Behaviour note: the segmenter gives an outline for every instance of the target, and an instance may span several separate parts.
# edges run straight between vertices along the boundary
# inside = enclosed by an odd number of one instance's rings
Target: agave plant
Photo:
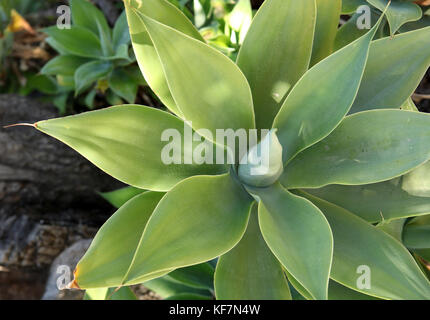
[[[56,25],[42,30],[49,36],[46,41],[60,54],[47,63],[40,72],[47,76],[55,76],[58,84],[59,99],[63,101],[60,111],[64,111],[68,97],[72,91],[75,97],[85,94],[82,103],[92,110],[97,92],[103,93],[110,104],[120,104],[124,102],[135,103],[138,87],[145,84],[135,63],[135,59],[130,50],[130,40],[125,13],[118,18],[113,29],[110,28],[102,12],[87,0],[71,0],[70,2],[73,24],[70,29],[60,29]]]
[[[128,201],[106,222],[77,266],[71,286],[86,289],[127,286],[147,282],[218,258],[214,278],[215,297],[219,299],[290,299],[299,294],[308,299],[347,298],[430,299],[430,284],[419,264],[395,234],[394,222],[402,221],[401,230],[410,249],[419,250],[428,242],[428,231],[429,193],[417,195],[427,187],[420,178],[430,156],[430,115],[418,112],[409,99],[430,64],[430,27],[373,41],[382,19],[365,34],[339,50],[333,51],[342,1],[304,0],[266,0],[255,16],[241,48],[236,63],[207,44],[186,16],[165,0],[126,0],[125,5],[134,51],[145,79],[170,112],[137,105],[123,105],[63,118],[41,121],[34,124],[37,129],[67,144],[110,175],[142,191]],[[246,133],[250,137],[254,129],[268,131],[244,153],[213,137],[220,129]],[[179,157],[166,166],[161,157],[166,146]],[[215,154],[239,154],[230,165],[215,159]],[[263,171],[258,170],[260,163],[251,159],[269,155]],[[179,142],[174,135],[165,137],[166,130],[178,132]],[[410,232],[421,239],[421,245],[414,244]]]

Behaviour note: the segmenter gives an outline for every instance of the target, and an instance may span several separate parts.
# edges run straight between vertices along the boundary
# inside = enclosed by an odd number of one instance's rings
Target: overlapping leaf
[[[317,189],[307,189],[306,192],[340,206],[357,215],[369,222],[379,222],[383,220],[387,220],[403,218],[426,214],[430,214],[430,198],[417,196],[409,193],[403,187],[403,182],[405,177],[379,183],[353,186],[337,185],[332,185]]]
[[[119,289],[113,288],[103,288],[87,289],[85,292],[84,300],[137,300],[137,298],[129,287],[123,287]]]
[[[416,169],[410,172],[402,178],[402,189],[403,189],[410,194],[419,197],[425,197],[430,198],[430,160],[424,164]]]
[[[390,4],[386,14],[388,22],[389,22],[391,35],[394,35],[399,28],[404,24],[408,22],[419,20],[422,16],[422,11],[420,7],[416,4],[409,1],[402,1],[380,0],[366,0],[375,7],[382,11]]]
[[[75,282],[81,288],[95,288],[116,287],[122,285],[122,281],[131,263],[137,248],[144,229],[151,214],[163,195],[162,193],[151,192],[147,192],[133,198],[122,207],[101,227],[88,250],[77,266],[75,272]]]
[[[98,58],[103,57],[103,52],[99,38],[93,33],[87,29],[78,26],[74,26],[70,29],[66,29],[60,30],[55,26],[46,28],[42,30],[50,36],[47,40],[48,43],[58,51],[62,53],[71,54],[81,57],[90,58]]]
[[[185,164],[187,158],[193,159],[193,152],[195,147],[201,144],[196,142],[189,148],[182,144],[182,140],[170,142],[175,153],[180,154],[180,164],[173,164],[164,163],[161,154],[168,143],[161,140],[164,130],[174,130],[181,140],[184,135],[184,122],[177,118],[165,112],[144,106],[130,105],[113,107],[68,117],[37,122],[36,126],[39,130],[58,139],[73,148],[97,166],[112,176],[128,184],[139,188],[157,191],[166,191],[185,178],[195,175],[208,174],[218,174],[226,171],[225,165],[207,164]],[[212,147],[211,142],[207,142],[210,150]],[[214,149],[213,156],[217,154]]]
[[[201,41],[203,40],[200,34],[194,27],[190,21],[173,5],[165,0],[148,0],[139,2],[135,0],[126,0],[125,5],[130,33],[133,46],[136,57],[141,70],[147,82],[161,100],[170,110],[178,115],[182,115],[171,94],[166,80],[164,71],[158,55],[154,47],[153,43],[146,30],[145,26],[141,21],[137,12],[144,14],[191,37]]]
[[[229,174],[218,176],[206,176],[192,177],[179,183],[161,200],[150,219],[134,256],[132,264],[123,280],[124,284],[138,283],[142,278],[174,269],[200,263],[210,260],[227,252],[237,244],[245,232],[252,203],[252,199]]]
[[[134,197],[146,191],[144,190],[133,187],[125,187],[114,191],[102,193],[100,195],[111,204],[116,208],[118,209],[128,201]]]
[[[351,113],[378,108],[399,108],[412,94],[419,84],[425,73],[430,65],[430,45],[428,40],[430,36],[430,26],[429,27],[413,31],[398,35],[393,38],[385,38],[375,41],[371,44],[369,56],[367,64],[359,91],[351,109]]]
[[[283,271],[280,263],[271,252],[261,234],[258,222],[258,214],[257,205],[254,206],[248,225],[246,233],[241,240],[232,250],[220,257],[217,266],[215,276],[215,291],[217,299],[236,300],[286,300],[291,300],[291,296],[286,278]]]
[[[379,23],[364,36],[328,57],[309,70],[300,80],[286,99],[273,124],[273,128],[279,129],[278,136],[283,148],[283,159],[286,163],[299,152],[327,136],[340,123],[351,107],[357,93],[366,64],[370,43],[373,38]]]
[[[322,210],[328,221],[333,232],[334,242],[334,251],[331,278],[347,287],[372,296],[387,299],[430,299],[430,282],[426,278],[411,255],[401,243],[389,235],[342,208],[314,197],[308,196],[311,201]],[[363,288],[357,284],[361,274],[356,271],[361,266],[366,266],[370,272],[370,288]]]
[[[282,184],[289,188],[316,188],[331,184],[359,185],[380,182],[397,177],[417,167],[430,159],[430,115],[416,112],[399,110],[373,110],[355,114],[345,118],[332,134],[322,141],[301,153],[288,164],[281,179]]]
[[[212,290],[214,286],[213,282],[214,274],[214,268],[211,264],[207,263],[203,263],[201,264],[195,265],[184,268],[176,269],[164,277],[179,282],[193,288]]]
[[[161,298],[166,299],[171,299],[179,296],[188,295],[192,295],[192,300],[196,300],[197,297],[203,298],[210,299],[210,295],[208,291],[194,288],[185,285],[176,281],[168,279],[168,274],[166,276],[144,282],[144,286],[149,289],[157,293]]]
[[[124,99],[129,103],[134,103],[135,101],[139,83],[128,73],[123,69],[115,69],[109,76],[108,80],[109,88],[119,96]]]
[[[77,96],[87,89],[92,84],[99,79],[107,78],[107,77],[113,69],[112,63],[108,61],[99,60],[95,60],[82,65],[77,69],[74,75],[75,91],[75,96]]]
[[[300,1],[290,0],[269,0],[264,2],[254,18],[243,45],[240,50],[237,63],[246,76],[251,87],[253,95],[257,123],[257,127],[265,129],[270,128],[274,118],[291,89],[308,68],[311,56],[313,38],[316,15],[315,0],[304,0]]]
[[[187,36],[136,11],[144,24],[153,42],[163,67],[170,90],[179,110],[185,119],[192,122],[192,126],[195,130],[204,129],[203,136],[213,142],[216,135],[216,130],[223,129],[249,129],[254,128],[255,124],[251,92],[246,79],[237,66],[226,56],[202,42]]]
[[[403,235],[403,239],[404,243],[408,248],[415,249],[430,249],[430,214],[428,215],[414,218],[405,225]]]
[[[342,5],[342,0],[333,0],[329,1],[325,0],[317,0],[317,16],[312,53],[311,65],[314,65],[332,53],[334,49],[334,43],[338,28]]]
[[[250,189],[250,192],[259,198],[259,222],[262,234],[267,244],[273,253],[286,269],[309,293],[315,299],[327,299],[327,289],[332,257],[333,243],[330,227],[320,210],[307,200],[294,195],[282,188],[278,183],[270,187],[258,189]]]
[[[51,75],[55,75],[59,74],[67,76],[73,76],[76,70],[82,65],[90,61],[89,59],[75,56],[71,55],[59,55],[51,60],[46,64],[44,66],[41,71],[42,74]]]

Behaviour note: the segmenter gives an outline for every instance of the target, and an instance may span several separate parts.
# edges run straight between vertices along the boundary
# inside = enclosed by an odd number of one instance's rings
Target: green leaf
[[[86,0],[70,0],[71,11],[74,24],[87,29],[91,30],[94,34],[99,35],[99,28],[102,27],[106,32],[110,31],[107,21],[102,12],[95,6],[90,2]]]
[[[327,299],[327,292],[330,269],[332,259],[333,241],[329,225],[320,210],[307,200],[292,194],[283,188],[278,183],[270,187],[262,189],[249,189],[250,192],[260,199],[259,206],[259,221],[262,234],[267,244],[277,258],[291,275],[307,290],[314,299]]]
[[[58,75],[57,74],[56,78],[59,86],[66,91],[74,91],[75,87],[74,76]]]
[[[57,84],[53,77],[48,76],[41,74],[33,74],[28,77],[27,80],[26,86],[22,92],[22,93],[26,95],[35,90],[37,90],[45,94],[52,95],[50,94],[55,94],[59,93],[59,89],[60,89]]]
[[[419,29],[425,28],[430,26],[430,17],[428,14],[428,10],[427,10],[421,19],[417,21],[407,23],[400,28],[398,32],[401,33],[412,31]]]
[[[308,68],[310,60],[316,15],[315,0],[298,1],[294,0],[266,0],[255,16],[239,53],[237,63],[246,76],[252,89],[257,124],[257,128],[266,129],[270,128],[274,118],[290,90]]]
[[[126,187],[113,191],[104,193],[100,193],[101,196],[116,208],[119,208],[132,198],[146,191],[144,190],[133,187]]]
[[[177,269],[173,271],[167,275],[165,277],[184,284],[190,287],[204,289],[213,290],[214,285],[213,284],[214,272],[214,268],[208,263],[204,263],[195,265],[184,268]]]
[[[116,50],[122,45],[127,45],[127,49],[131,41],[130,34],[128,28],[127,18],[126,13],[124,10],[123,12],[119,17],[116,22],[114,26],[113,33],[113,45],[115,50]]]
[[[311,196],[307,196],[315,205],[319,207],[326,217],[333,232],[334,242],[334,251],[331,278],[345,286],[368,295],[385,299],[430,299],[430,284],[410,254],[402,244],[389,235],[349,212],[335,205]],[[370,289],[358,288],[359,278],[362,273],[357,269],[361,266],[367,266],[370,270]]]
[[[421,166],[405,175],[402,180],[402,188],[410,194],[419,197],[425,197],[430,198],[430,160]]]
[[[349,20],[344,23],[338,30],[336,36],[334,44],[334,52],[346,46],[367,33],[369,29],[363,28],[365,29],[359,29],[357,25],[358,19],[363,16],[363,12],[358,12],[360,13],[355,13],[351,16]],[[371,24],[373,27],[375,22],[379,19],[379,15],[371,11],[371,17],[370,15]],[[382,26],[385,24],[382,22]]]
[[[98,59],[103,56],[103,53],[100,41],[96,35],[87,29],[78,26],[74,26],[70,29],[59,29],[55,26],[46,28],[42,30],[50,36],[47,40],[48,44],[53,44],[54,48],[66,53],[82,57]]]
[[[70,3],[72,14],[74,24],[80,27],[90,30],[99,37],[100,41],[103,51],[104,56],[108,56],[113,54],[112,42],[111,35],[111,30],[103,13],[99,10],[92,4],[88,1],[84,0],[71,0]]]
[[[397,240],[402,243],[402,235],[406,219],[395,219],[397,220],[388,221],[384,220],[376,225],[377,228],[390,235]]]
[[[191,135],[191,128],[185,125],[183,121],[165,112],[144,106],[130,105],[123,105],[99,110],[68,117],[38,122],[36,125],[39,130],[65,143],[77,151],[101,169],[121,181],[134,187],[156,191],[168,191],[177,183],[185,178],[195,175],[212,174],[219,174],[227,171],[224,165],[206,164],[185,164],[188,158],[192,159],[193,151],[202,143],[194,142],[192,146],[184,145],[180,142],[186,133]],[[165,164],[162,160],[161,156],[168,143],[160,140],[167,129],[176,131],[177,135],[172,135],[173,139],[170,143],[172,150],[175,155],[173,161],[179,160],[180,164]],[[213,147],[209,142],[205,142],[209,150]]]
[[[284,271],[288,279],[289,285],[290,283],[290,288],[292,292],[292,296],[294,293],[297,297],[297,293],[301,298],[301,300],[313,300],[314,298],[302,285],[302,284],[295,279],[288,271],[284,269]],[[298,299],[293,296],[293,300],[298,300]],[[293,292],[295,291],[296,293]]]
[[[60,94],[56,96],[53,100],[53,104],[56,106],[59,111],[59,114],[62,115],[66,112],[67,107],[67,103],[69,95],[69,94],[67,91],[66,93]]]
[[[367,0],[370,4],[382,11],[390,4],[386,13],[387,19],[389,23],[390,27],[390,31],[391,35],[395,34],[401,26],[407,22],[415,21],[419,20],[422,16],[422,10],[417,4],[405,1],[378,0]]]
[[[200,263],[210,260],[227,252],[237,244],[244,234],[248,221],[252,199],[229,174],[218,176],[204,176],[192,177],[177,184],[160,202],[150,219],[140,242],[132,263],[124,280],[125,284],[132,283],[143,277],[173,269]]]
[[[181,115],[171,94],[165,76],[163,68],[157,53],[144,25],[141,21],[138,14],[133,10],[136,9],[140,12],[197,40],[203,41],[202,37],[185,15],[169,2],[164,0],[149,0],[137,2],[136,0],[127,0],[125,4],[126,11],[130,33],[135,54],[141,70],[148,84],[166,106],[177,115]]]
[[[109,76],[108,81],[109,86],[111,90],[124,99],[129,103],[135,103],[138,88],[138,84],[124,69],[120,68],[116,68]]]
[[[191,121],[194,130],[205,129],[201,134],[210,141],[214,141],[217,129],[233,129],[233,130],[254,128],[254,116],[251,92],[248,84],[244,76],[236,65],[226,56],[200,41],[191,38],[142,14],[138,14],[145,25],[158,53],[163,66],[170,89],[178,107],[186,120]]]
[[[326,139],[302,152],[288,164],[281,179],[282,184],[289,188],[316,188],[331,184],[361,185],[385,181],[402,175],[430,159],[430,115],[422,113],[399,110],[373,110],[357,113],[347,117]]]
[[[124,102],[120,96],[119,96],[110,89],[109,88],[105,94],[105,97],[108,103],[113,106],[120,105],[124,103]]]
[[[40,72],[46,75],[55,75],[59,74],[67,76],[73,76],[76,70],[82,65],[90,61],[89,59],[84,58],[71,55],[61,55],[56,57],[51,60],[46,64],[45,64]]]
[[[88,92],[85,96],[84,101],[85,106],[87,106],[90,110],[94,109],[95,105],[95,98],[97,94],[97,90],[94,88]]]
[[[377,108],[399,108],[412,94],[418,86],[430,65],[430,44],[428,40],[430,36],[430,27],[397,35],[392,38],[384,38],[373,42],[370,49],[369,57],[363,78],[361,86],[354,104],[351,109],[351,113]]]
[[[122,280],[128,269],[131,263],[144,229],[151,214],[163,195],[162,193],[151,192],[147,192],[137,196],[128,202],[122,207],[100,228],[87,252],[77,265],[75,272],[75,280],[80,288],[93,288],[114,287],[122,285]]]
[[[410,97],[409,97],[400,108],[400,109],[404,110],[413,111],[419,111],[412,98]]]
[[[129,45],[125,44],[121,44],[116,50],[115,55],[106,59],[110,60],[114,60],[117,64],[119,66],[126,66],[131,64],[135,62],[135,58],[134,57],[130,57]]]
[[[238,39],[236,39],[236,42],[241,45],[245,38],[251,25],[253,12],[252,13],[252,8],[250,0],[239,0],[228,17],[229,24],[233,31],[235,31],[238,36]]]
[[[335,281],[330,281],[328,295],[330,300],[378,300],[377,298],[367,295],[351,289],[340,284]]]
[[[283,148],[283,159],[285,164],[298,153],[326,137],[336,128],[350,109],[358,91],[368,56],[370,43],[374,36],[379,24],[378,22],[367,34],[323,60],[308,71],[299,81],[286,99],[274,121],[273,128],[279,128],[278,136]]]
[[[342,0],[342,14],[350,14],[356,11],[357,8],[362,5],[367,5],[366,0]]]
[[[430,249],[413,249],[413,253],[414,252],[422,258],[428,262],[430,262]],[[430,270],[426,271],[429,272]]]
[[[258,222],[258,214],[257,205],[254,205],[251,214],[246,233],[237,245],[231,250],[219,258],[215,275],[215,291],[217,299],[226,300],[291,300],[291,295],[289,289],[287,280],[283,272],[281,265],[267,246],[261,234]]]
[[[430,249],[430,214],[425,216],[415,218],[409,221],[404,227],[403,237],[403,241],[406,247],[413,249]]]
[[[352,186],[336,185],[331,185],[318,189],[306,189],[306,192],[316,196],[344,208],[371,223],[394,219],[405,218],[419,215],[430,214],[430,198],[417,196],[411,194],[404,189],[404,180],[406,176],[383,182],[373,184]]]
[[[129,287],[122,287],[117,290],[116,288],[103,288],[87,289],[85,292],[84,300],[137,300],[137,298]]]
[[[317,15],[314,39],[312,53],[311,65],[314,65],[328,56],[333,52],[334,47],[334,43],[336,36],[340,19],[342,0],[317,0]]]
[[[77,69],[74,75],[75,89],[75,97],[82,93],[87,89],[94,83],[100,79],[106,78],[113,69],[112,63],[100,60],[95,60],[97,61],[92,61],[82,65]]]
[[[164,299],[175,296],[183,294],[196,294],[200,296],[210,296],[210,293],[207,291],[190,287],[175,281],[170,280],[167,275],[160,278],[158,278],[144,282],[143,285]]]
[[[207,296],[203,295],[188,293],[184,293],[172,296],[171,296],[165,299],[166,300],[188,300],[186,301],[193,300],[212,300],[212,298]]]

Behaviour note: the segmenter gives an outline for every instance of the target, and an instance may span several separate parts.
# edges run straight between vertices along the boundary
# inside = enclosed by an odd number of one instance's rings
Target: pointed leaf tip
[[[13,127],[22,126],[28,126],[32,127],[37,128],[36,123],[30,124],[32,123],[16,123],[18,124],[14,124],[3,126],[4,130],[5,129]]]

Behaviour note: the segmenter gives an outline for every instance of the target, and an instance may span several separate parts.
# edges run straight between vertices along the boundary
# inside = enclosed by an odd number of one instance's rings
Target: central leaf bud
[[[276,135],[276,129],[272,129],[263,137],[259,143],[251,147],[248,153],[241,159],[238,170],[239,179],[244,183],[251,186],[260,187],[266,187],[271,185],[277,181],[283,172],[282,147]]]

